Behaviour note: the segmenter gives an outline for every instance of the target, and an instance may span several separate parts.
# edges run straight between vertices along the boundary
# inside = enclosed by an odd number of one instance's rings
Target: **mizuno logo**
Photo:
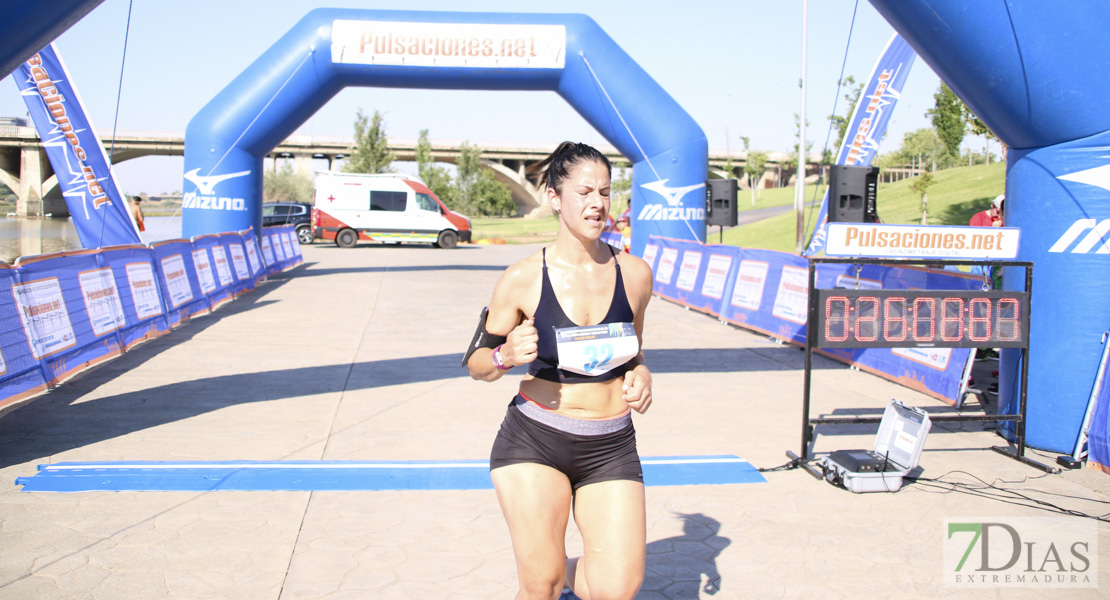
[[[1110,230],[1110,219],[1099,220],[1093,219],[1079,219],[1072,224],[1048,251],[1052,253],[1063,253],[1085,232],[1089,232],[1070,252],[1080,254],[1089,253],[1098,243],[1103,242],[1101,246],[1094,252],[1098,254],[1110,254],[1110,242],[1103,241],[1104,237]]]
[[[667,203],[672,207],[680,206],[682,198],[691,191],[704,188],[706,184],[702,183],[689,186],[674,188],[666,186],[669,179],[659,180],[646,184],[641,184],[641,187],[652,191],[662,196]]]
[[[233,178],[244,176],[250,174],[250,170],[223,175],[219,175],[201,176],[198,174],[200,169],[198,168],[184,174],[184,178],[195,184],[199,190],[199,195],[206,196],[214,195],[214,190],[215,186],[223,181]]]
[[[1102,166],[1075,172],[1057,177],[1058,179],[1091,185],[1110,191],[1110,165],[1104,165]]]
[[[705,220],[705,211],[704,207],[670,207],[659,204],[645,204],[643,208],[636,218],[641,221],[675,220],[676,221]]]

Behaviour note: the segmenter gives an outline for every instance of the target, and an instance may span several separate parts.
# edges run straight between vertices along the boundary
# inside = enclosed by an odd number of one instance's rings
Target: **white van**
[[[470,219],[448,209],[419,178],[400,174],[358,174],[323,171],[316,173],[314,209],[311,214],[314,238],[334,241],[339,247],[348,248],[355,246],[358,241],[431,243],[441,248],[453,248],[460,241],[471,242]]]

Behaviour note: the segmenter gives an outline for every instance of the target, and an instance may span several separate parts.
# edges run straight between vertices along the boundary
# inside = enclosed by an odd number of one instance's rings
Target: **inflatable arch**
[[[320,9],[310,12],[191,119],[185,134],[183,233],[186,237],[261,226],[262,158],[340,90],[348,86],[447,89],[513,90],[549,90],[557,92],[632,163],[633,252],[641,255],[649,235],[704,241],[705,181],[708,168],[707,139],[697,123],[591,19],[582,15],[469,13]]]
[[[871,0],[872,4],[1008,147],[1005,224],[1022,228],[1019,259],[1034,262],[1029,364],[1027,443],[1034,447],[1071,454],[1076,443],[1101,356],[1103,332],[1110,328],[1110,184],[1110,111],[1106,110],[1110,79],[1101,75],[1110,61],[1110,45],[1105,34],[1110,26],[1110,5],[1102,2],[1048,3],[1035,0],[986,1],[978,0]],[[1017,412],[1020,352],[1004,351],[1000,364],[999,404]],[[1004,287],[1018,289],[1025,284],[1020,272],[1004,273]]]

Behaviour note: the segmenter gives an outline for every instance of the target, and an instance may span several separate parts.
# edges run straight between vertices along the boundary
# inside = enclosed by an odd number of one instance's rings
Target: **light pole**
[[[807,15],[808,0],[803,0],[802,29],[802,58],[800,83],[801,95],[801,105],[799,121],[799,138],[797,172],[795,190],[794,206],[797,220],[796,229],[796,252],[801,253],[803,249],[804,237],[804,205],[805,183],[806,149],[806,98],[805,89],[806,67]]]

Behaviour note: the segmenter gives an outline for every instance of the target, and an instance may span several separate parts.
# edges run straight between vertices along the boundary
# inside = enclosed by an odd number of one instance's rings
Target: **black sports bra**
[[[609,310],[597,326],[582,327],[576,324],[565,314],[556,297],[549,278],[546,262],[546,249],[544,247],[541,295],[534,317],[534,325],[538,332],[537,357],[529,365],[528,373],[537,378],[560,383],[602,382],[622,377],[628,369],[628,362],[639,352],[638,339],[629,340],[628,335],[635,336],[633,324],[634,314],[628,301],[619,264],[614,251],[614,261],[616,265],[616,283]],[[594,339],[600,338],[595,348],[585,348],[585,360],[574,363],[580,371],[599,370],[597,375],[583,374],[560,368],[560,343],[564,343],[564,354],[582,350],[581,345],[586,342],[566,343],[571,340],[587,338]],[[587,334],[574,336],[574,332]],[[630,345],[635,342],[634,353]],[[614,344],[603,343],[610,339]],[[616,356],[612,347],[617,346]],[[629,352],[633,352],[632,356],[626,356]]]

